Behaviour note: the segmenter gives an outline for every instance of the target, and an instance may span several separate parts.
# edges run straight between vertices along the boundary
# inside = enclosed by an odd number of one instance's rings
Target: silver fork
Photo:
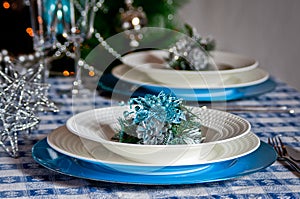
[[[285,147],[279,136],[275,136],[271,138],[268,138],[268,143],[273,146],[273,147],[277,153],[278,157],[277,158],[278,161],[284,161],[290,165],[296,172],[300,173],[300,168],[297,163],[292,160],[288,155],[286,151]]]

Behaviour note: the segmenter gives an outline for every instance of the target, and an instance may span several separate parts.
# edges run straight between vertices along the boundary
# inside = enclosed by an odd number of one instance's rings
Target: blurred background
[[[250,0],[192,0],[180,10],[180,16],[191,24],[197,28],[198,32],[204,35],[211,35],[215,38],[217,45],[217,49],[243,54],[257,59],[260,63],[261,67],[265,69],[273,75],[288,83],[299,91],[300,89],[300,64],[299,60],[300,56],[300,0]]]
[[[29,53],[33,52],[32,48],[33,48],[31,35],[32,31],[30,23],[29,12],[28,6],[25,5],[23,0],[17,0],[11,1],[1,0],[0,13],[0,49],[6,49],[10,52],[14,54],[25,53]]]
[[[300,66],[298,58],[300,57],[300,41],[299,37],[300,33],[300,11],[300,0],[263,0],[253,0],[249,1],[245,0],[191,0],[185,2],[178,10],[175,15],[183,21],[188,21],[190,25],[194,26],[202,36],[206,36],[211,35],[216,41],[216,46],[217,50],[222,50],[245,55],[254,58],[259,61],[261,67],[265,69],[273,75],[286,82],[300,91]],[[32,31],[30,24],[29,10],[23,0],[1,0],[0,13],[0,49],[5,49],[14,54],[21,54],[32,53]],[[64,67],[72,67],[72,62],[63,62]],[[143,10],[147,10],[146,6]]]

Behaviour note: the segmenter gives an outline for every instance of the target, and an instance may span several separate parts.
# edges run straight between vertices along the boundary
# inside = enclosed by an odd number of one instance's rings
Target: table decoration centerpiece
[[[162,145],[175,144],[199,144],[206,138],[202,136],[200,126],[202,125],[196,115],[191,112],[190,108],[185,107],[182,100],[164,93],[165,92],[161,92],[157,95],[145,95],[145,97],[132,98],[129,100],[130,110],[123,112],[124,118],[119,118],[119,123],[121,128],[117,134],[112,138],[120,142],[142,144]]]
[[[169,56],[166,60],[171,68],[178,70],[190,70],[195,71],[210,70],[209,57],[209,52],[215,49],[216,44],[214,39],[210,37],[206,38],[201,37],[199,33],[197,32],[195,28],[187,24],[185,24],[186,33],[190,38],[185,37],[177,41],[169,50]]]

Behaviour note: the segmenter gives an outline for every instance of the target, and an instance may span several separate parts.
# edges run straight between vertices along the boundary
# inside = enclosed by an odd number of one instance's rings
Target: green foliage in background
[[[178,9],[188,2],[188,0],[136,0],[132,3],[134,7],[142,7],[147,17],[148,22],[147,27],[159,27],[166,28],[174,30],[180,30],[180,21],[177,16]],[[95,19],[95,28],[102,36],[105,39],[118,33],[124,31],[121,29],[120,12],[120,8],[127,8],[123,0],[106,0],[103,5],[101,9],[97,13]],[[84,43],[82,47],[82,57],[85,57],[89,52],[92,49],[99,44],[98,40],[93,37]]]

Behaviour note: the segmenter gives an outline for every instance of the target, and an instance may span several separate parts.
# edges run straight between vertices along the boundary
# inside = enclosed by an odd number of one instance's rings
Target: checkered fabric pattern
[[[289,166],[277,161],[267,168],[255,173],[234,179],[218,182],[188,185],[176,185],[154,186],[138,185],[118,184],[80,179],[68,176],[51,171],[41,166],[34,161],[31,155],[31,148],[38,141],[46,137],[49,132],[58,127],[65,124],[66,120],[72,115],[72,99],[65,94],[61,94],[61,90],[70,89],[72,80],[67,78],[50,78],[50,82],[52,86],[49,94],[52,100],[56,102],[60,109],[60,113],[44,113],[40,114],[41,122],[38,129],[27,136],[19,135],[19,143],[20,157],[16,159],[9,157],[7,153],[0,149],[0,198],[73,198],[142,198],[204,198],[202,197],[214,198],[300,198],[300,175],[293,171]],[[254,133],[259,136],[261,140],[267,142],[267,137],[281,134],[287,143],[292,146],[300,148],[300,93],[288,85],[276,80],[278,84],[277,88],[272,92],[259,96],[227,103],[227,105],[270,105],[287,106],[296,110],[296,114],[280,113],[270,113],[266,112],[260,113],[251,112],[245,113],[235,113],[245,118],[250,121]],[[117,102],[112,101],[108,98],[100,97],[96,99],[96,107],[105,107]],[[81,106],[84,111],[86,105],[83,100]]]

